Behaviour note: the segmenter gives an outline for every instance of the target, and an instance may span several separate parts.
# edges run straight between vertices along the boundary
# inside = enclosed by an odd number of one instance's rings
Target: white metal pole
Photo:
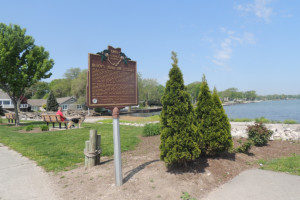
[[[116,106],[113,110],[113,132],[114,150],[114,157],[115,175],[115,184],[116,186],[120,186],[123,184],[122,169],[121,150],[120,142],[120,138],[119,119],[119,110]]]

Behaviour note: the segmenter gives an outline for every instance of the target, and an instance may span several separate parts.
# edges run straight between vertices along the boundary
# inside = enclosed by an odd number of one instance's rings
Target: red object
[[[56,115],[60,115],[61,117],[61,118],[62,123],[65,119],[62,112],[59,110],[58,110],[56,114]]]

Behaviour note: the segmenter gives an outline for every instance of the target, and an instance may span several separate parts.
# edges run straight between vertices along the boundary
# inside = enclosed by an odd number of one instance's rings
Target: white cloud
[[[242,35],[238,34],[234,31],[228,30],[224,28],[220,28],[222,32],[226,33],[226,37],[225,38],[221,40],[220,45],[219,43],[215,49],[215,52],[212,61],[213,63],[226,69],[231,69],[227,66],[227,62],[231,59],[233,52],[234,48],[238,45],[249,44],[255,44],[254,34],[248,32],[244,32]]]
[[[271,7],[268,7],[268,4],[270,4],[271,0],[255,0],[253,4],[239,5],[238,4],[235,8],[240,11],[247,13],[248,12],[255,14],[258,17],[263,19],[267,23],[271,21],[270,18],[272,14],[273,16],[273,11]]]

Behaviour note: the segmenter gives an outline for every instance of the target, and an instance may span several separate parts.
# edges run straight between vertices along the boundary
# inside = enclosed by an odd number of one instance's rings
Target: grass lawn
[[[282,172],[286,172],[291,174],[300,176],[300,155],[294,155],[290,157],[286,157],[275,159],[268,161],[263,160],[259,160],[259,164],[260,163],[264,165],[260,168],[262,169],[275,171]]]
[[[33,134],[16,132],[19,130],[23,129],[30,124],[36,127],[46,124],[42,122],[30,122],[17,127],[10,125],[0,125],[0,142],[19,152],[23,155],[37,162],[37,164],[43,167],[48,171],[58,171],[67,170],[76,167],[76,165],[84,162],[84,157],[83,150],[85,145],[85,141],[89,139],[89,130],[94,129],[98,131],[98,134],[101,134],[101,140],[102,156],[109,156],[113,155],[113,130],[111,124],[103,124],[83,123],[81,129],[75,129],[59,131],[35,133]],[[142,127],[123,126],[121,124],[120,128],[121,142],[121,152],[134,149],[140,140],[138,136],[142,135],[143,129]],[[7,122],[5,119],[3,123]]]

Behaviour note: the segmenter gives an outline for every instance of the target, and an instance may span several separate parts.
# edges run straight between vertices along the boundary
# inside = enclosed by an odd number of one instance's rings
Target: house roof
[[[57,102],[60,104],[61,104],[73,98],[76,103],[76,98],[72,96],[71,96],[69,97],[56,98]]]
[[[0,99],[10,99],[10,98],[7,93],[0,89]]]
[[[46,104],[47,100],[45,99],[29,99],[27,100],[28,104],[30,104],[32,106],[43,106],[41,105]]]

